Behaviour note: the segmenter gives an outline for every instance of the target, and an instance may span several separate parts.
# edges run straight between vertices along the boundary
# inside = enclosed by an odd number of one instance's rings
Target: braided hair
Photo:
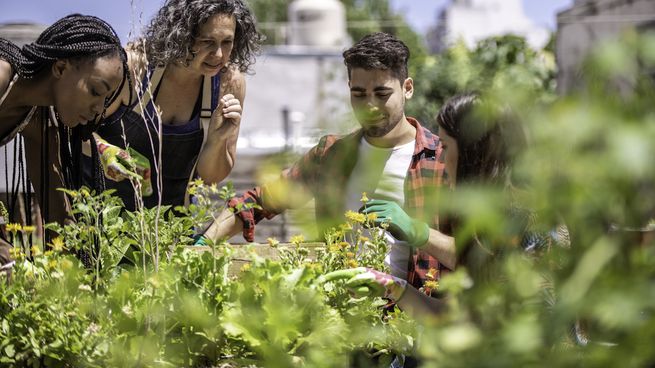
[[[52,66],[57,60],[65,59],[74,62],[81,62],[115,55],[121,58],[123,66],[123,77],[118,89],[105,101],[105,109],[115,101],[126,83],[131,84],[126,52],[122,47],[120,40],[113,28],[106,22],[94,16],[72,14],[59,20],[43,31],[35,42],[25,45],[22,49],[5,39],[0,38],[0,58],[8,61],[19,78],[32,79]],[[43,218],[48,219],[48,198],[47,183],[49,183],[47,163],[53,159],[49,154],[49,144],[55,141],[49,135],[49,126],[58,125],[60,159],[65,186],[69,189],[78,189],[81,184],[81,171],[82,141],[91,138],[91,134],[97,127],[95,122],[71,128],[56,122],[57,118],[51,115],[48,107],[40,107],[39,115],[41,118],[43,143],[41,147],[42,168],[42,208]],[[92,150],[94,189],[98,191],[104,190],[104,183],[97,150]],[[23,193],[28,201],[30,193]]]
[[[0,58],[7,60],[22,79],[35,77],[41,70],[50,66],[56,61],[62,59],[92,59],[117,53],[123,53],[120,40],[113,29],[109,24],[97,17],[77,14],[72,14],[59,20],[43,31],[35,42],[26,45],[21,49],[9,41],[0,38]]]

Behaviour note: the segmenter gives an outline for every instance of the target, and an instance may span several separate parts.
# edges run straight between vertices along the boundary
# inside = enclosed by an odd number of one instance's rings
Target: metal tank
[[[289,32],[289,45],[295,45],[321,47],[336,47],[343,46],[347,41],[345,9],[342,3],[337,0],[295,0],[288,6]]]

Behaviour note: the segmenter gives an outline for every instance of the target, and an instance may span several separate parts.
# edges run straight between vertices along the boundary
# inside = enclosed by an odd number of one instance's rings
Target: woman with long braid
[[[128,60],[133,80],[142,82],[131,100],[125,88],[117,102],[108,109],[108,117],[97,132],[103,139],[95,139],[99,149],[119,147],[125,157],[125,147],[146,156],[151,170],[151,195],[142,187],[144,207],[153,207],[159,204],[180,205],[185,203],[188,182],[193,177],[199,177],[206,183],[218,183],[228,175],[233,167],[245,90],[244,73],[249,70],[263,37],[256,29],[254,16],[243,0],[168,0],[153,19],[146,30],[144,39],[128,47]],[[116,189],[128,209],[135,209],[140,200],[130,180],[119,181],[125,177],[119,167],[108,175],[107,187]],[[123,119],[117,119],[113,114],[124,114]],[[112,160],[111,155],[101,154]]]
[[[68,199],[57,188],[78,188],[81,182],[81,141],[88,139],[107,106],[112,103],[128,77],[126,65],[126,55],[116,34],[110,25],[97,17],[73,14],[59,20],[45,30],[36,41],[21,48],[0,37],[0,145],[5,145],[20,133],[16,143],[15,160],[20,172],[11,179],[11,198],[7,198],[11,218],[15,213],[21,179],[25,206],[29,210],[31,204],[29,178],[36,194],[43,218],[46,222],[63,221],[67,218]],[[8,262],[7,243],[0,240],[0,263]],[[23,170],[22,158],[26,159],[27,171]],[[32,217],[28,215],[25,221],[30,224]],[[100,174],[98,164],[95,171]],[[101,180],[101,175],[94,175]]]

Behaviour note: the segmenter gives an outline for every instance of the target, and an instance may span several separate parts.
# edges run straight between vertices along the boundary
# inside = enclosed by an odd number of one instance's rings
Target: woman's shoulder
[[[245,93],[245,77],[243,73],[235,66],[231,66],[233,65],[227,67],[225,71],[222,72],[220,76],[221,80],[221,88],[222,94],[230,93],[234,95],[241,100]]]
[[[4,60],[0,59],[0,96],[5,93],[13,77],[14,72],[12,67],[10,63]]]
[[[142,43],[139,41],[129,42],[125,48],[127,55],[128,60],[127,61],[129,67],[134,77],[138,78],[143,76],[143,74],[148,67],[148,61],[146,57]]]
[[[130,95],[134,101],[135,98],[133,89],[144,76],[148,65],[143,49],[138,40],[134,42],[130,42],[125,48],[127,56],[127,63],[130,75],[131,83],[126,83],[123,88],[119,97],[107,110],[108,116],[116,111],[121,104],[126,106],[130,105],[133,101],[130,101]]]

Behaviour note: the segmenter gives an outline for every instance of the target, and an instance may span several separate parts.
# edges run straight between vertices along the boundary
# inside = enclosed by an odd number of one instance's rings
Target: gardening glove
[[[406,289],[407,283],[405,280],[390,275],[370,268],[359,267],[355,268],[335,271],[319,277],[318,282],[322,283],[339,280],[347,280],[345,286],[353,292],[357,296],[382,297],[390,299],[397,302],[403,295]]]
[[[117,182],[127,179],[134,180],[139,180],[142,184],[142,195],[146,196],[151,195],[153,191],[150,178],[151,174],[150,165],[147,158],[130,147],[126,150],[109,143],[94,132],[93,135],[100,157],[101,164],[106,177]]]
[[[201,235],[197,237],[193,245],[196,246],[206,246],[207,244],[208,239],[203,235]]]
[[[146,197],[152,195],[153,189],[151,179],[151,173],[150,162],[147,157],[146,157],[134,149],[129,146],[127,150],[133,162],[136,172],[141,178],[141,191],[143,196]]]
[[[365,214],[370,214],[375,213],[376,215],[374,222],[377,227],[384,223],[388,223],[387,231],[395,238],[407,242],[409,246],[419,248],[423,246],[427,243],[429,236],[429,227],[426,223],[413,219],[395,202],[384,200],[370,200],[358,211]]]

